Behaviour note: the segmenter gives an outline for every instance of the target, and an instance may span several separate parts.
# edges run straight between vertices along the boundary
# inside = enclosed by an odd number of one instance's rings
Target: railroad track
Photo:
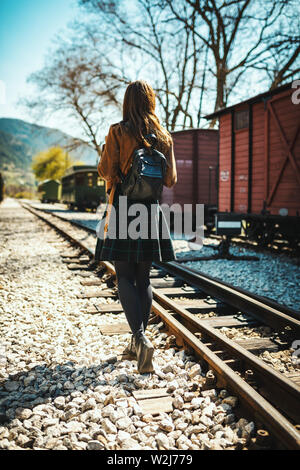
[[[258,432],[258,438],[267,442],[270,437],[278,448],[300,449],[300,435],[299,431],[300,415],[299,401],[300,395],[300,374],[297,370],[291,377],[282,374],[258,357],[261,350],[278,350],[290,348],[293,341],[300,338],[300,313],[270,300],[237,288],[174,262],[153,263],[151,278],[154,298],[152,311],[155,315],[151,321],[162,322],[169,334],[176,338],[176,343],[193,352],[207,371],[204,387],[225,387],[239,397],[240,403],[247,411],[264,428]],[[22,205],[27,209],[46,222],[59,232],[92,261],[94,253],[93,248],[87,245],[85,238],[70,232],[71,222],[60,216],[37,210],[27,205]],[[103,283],[103,275],[109,287],[106,292],[88,292],[82,295],[88,298],[110,296],[117,300],[115,273],[113,265],[103,260],[99,266],[94,266],[101,279],[96,278],[83,280],[82,285],[89,287],[95,287]],[[249,328],[258,327],[263,325],[269,327],[274,335],[269,338],[257,338],[235,341],[222,332],[222,328]],[[123,312],[119,303],[94,306],[90,313]],[[68,261],[78,269],[82,260],[75,255],[78,259],[70,257]],[[77,222],[75,226],[93,234],[94,230]],[[67,221],[70,227],[65,229]]]
[[[241,247],[257,252],[266,252],[278,255],[278,254],[282,254],[288,257],[299,258],[300,252],[300,246],[291,247],[287,240],[281,239],[276,239],[271,243],[267,243],[263,245],[256,240],[250,239],[243,235],[232,237],[231,241],[231,245]],[[209,239],[218,240],[220,243],[222,240],[222,236],[213,233],[209,232],[205,232],[205,238]],[[211,245],[211,248],[217,250],[219,246]]]

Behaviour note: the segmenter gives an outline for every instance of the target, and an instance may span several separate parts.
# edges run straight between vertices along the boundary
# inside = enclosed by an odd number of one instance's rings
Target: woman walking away
[[[98,259],[114,261],[118,285],[118,295],[132,333],[131,342],[125,351],[137,360],[139,373],[154,372],[152,358],[154,350],[153,346],[145,334],[152,303],[152,291],[149,278],[152,261],[170,261],[175,259],[172,243],[165,218],[156,195],[162,193],[157,190],[159,184],[171,187],[177,182],[176,166],[171,135],[161,125],[155,113],[155,94],[151,86],[144,81],[139,80],[129,84],[126,90],[123,103],[123,120],[119,123],[111,125],[98,167],[99,175],[106,180],[106,190],[110,194],[106,212],[103,241],[98,248]],[[139,226],[140,232],[134,236],[130,228]],[[134,210],[140,213],[139,217],[133,217]],[[132,223],[139,219],[138,225]],[[124,210],[124,203],[125,198],[127,204]],[[124,225],[127,229],[124,237]],[[124,187],[127,179],[127,189]]]

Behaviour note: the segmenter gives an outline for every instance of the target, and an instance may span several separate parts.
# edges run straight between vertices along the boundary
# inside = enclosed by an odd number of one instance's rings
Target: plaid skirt
[[[98,226],[98,233],[95,257],[96,261],[106,260],[111,261],[117,260],[130,262],[151,261],[171,261],[176,260],[168,225],[165,216],[158,202],[157,201],[138,203],[143,205],[143,213],[146,218],[140,220],[146,221],[143,227],[137,221],[137,215],[129,215],[130,207],[139,201],[131,201],[127,199],[127,214],[119,198],[120,194],[120,185],[117,183],[112,205],[114,209],[114,217],[111,213],[108,221],[108,204],[103,217]],[[132,236],[129,227],[132,222],[137,229],[136,233],[140,232],[140,236]],[[103,240],[104,226],[108,222],[108,231],[106,236]],[[120,225],[121,220],[123,234],[121,239],[119,230]],[[124,239],[124,220],[125,222],[126,234]],[[114,228],[112,230],[112,224],[114,224]]]

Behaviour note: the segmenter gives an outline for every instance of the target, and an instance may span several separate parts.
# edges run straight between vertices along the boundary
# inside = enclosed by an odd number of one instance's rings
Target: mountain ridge
[[[0,118],[0,169],[13,171],[20,169],[30,171],[32,159],[37,153],[46,150],[50,147],[59,146],[67,150],[70,155],[76,160],[80,160],[87,164],[97,165],[98,157],[97,152],[87,144],[83,142],[74,148],[81,140],[57,129],[30,123],[21,119],[9,118]]]

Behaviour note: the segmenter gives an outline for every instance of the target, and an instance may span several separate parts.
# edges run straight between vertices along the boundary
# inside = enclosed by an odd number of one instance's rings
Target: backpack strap
[[[123,182],[125,178],[120,168],[118,170],[118,174],[122,182]]]
[[[152,134],[147,134],[145,137],[145,138],[150,144],[152,148],[157,144],[157,138],[155,134],[151,133]]]
[[[152,133],[153,134],[147,134],[145,137],[145,138],[150,144],[152,149],[157,143],[157,139],[156,135]],[[119,166],[118,173],[119,178],[120,177],[122,183],[124,181],[125,177],[120,168]]]

